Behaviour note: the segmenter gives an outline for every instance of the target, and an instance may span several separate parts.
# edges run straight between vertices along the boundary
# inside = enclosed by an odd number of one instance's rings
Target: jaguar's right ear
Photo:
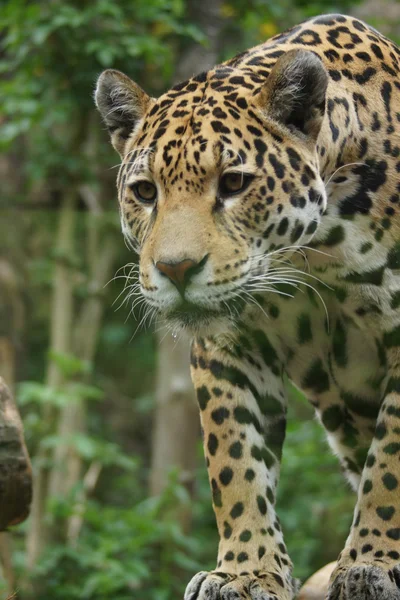
[[[112,144],[119,154],[123,157],[126,142],[133,130],[143,117],[152,100],[142,89],[127,76],[118,70],[108,69],[101,74],[97,82],[95,94],[95,99],[96,105],[109,131]]]
[[[325,112],[326,95],[328,83],[328,74],[320,58],[310,51],[301,49],[294,49],[283,54],[276,62],[258,96],[257,101],[260,109],[279,123],[290,129],[295,134],[300,134],[303,139],[315,144],[321,128]]]

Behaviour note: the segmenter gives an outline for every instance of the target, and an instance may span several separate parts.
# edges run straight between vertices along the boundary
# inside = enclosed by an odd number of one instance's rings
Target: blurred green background
[[[398,1],[372,2],[285,0],[78,0],[4,1],[0,13],[0,93],[2,107],[0,115],[0,373],[13,390],[22,414],[35,475],[35,497],[31,517],[11,533],[0,535],[1,598],[16,591],[19,598],[63,600],[177,600],[194,572],[215,567],[217,537],[198,431],[198,417],[188,377],[187,344],[141,325],[140,307],[127,300],[130,269],[137,259],[125,246],[119,228],[115,184],[119,158],[112,150],[92,99],[96,79],[103,68],[114,67],[127,73],[152,95],[160,94],[172,84],[262,41],[298,21],[326,11],[357,14],[399,41],[400,13]],[[345,539],[354,499],[304,397],[290,388],[291,402],[278,505],[296,575],[304,578],[337,556]]]

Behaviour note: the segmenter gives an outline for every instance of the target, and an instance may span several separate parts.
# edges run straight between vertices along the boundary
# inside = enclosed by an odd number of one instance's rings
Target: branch
[[[97,484],[102,468],[102,464],[98,461],[93,461],[85,475],[83,481],[83,488],[74,507],[74,513],[69,520],[67,534],[68,544],[72,547],[76,547],[79,536],[83,525],[87,499],[93,492]]]

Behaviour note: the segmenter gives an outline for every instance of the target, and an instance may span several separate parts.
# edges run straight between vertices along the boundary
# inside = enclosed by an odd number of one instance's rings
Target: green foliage
[[[72,403],[79,402],[83,400],[101,400],[104,396],[104,392],[95,386],[73,381],[67,383],[61,388],[56,388],[37,382],[27,382],[20,383],[18,390],[19,405],[23,406],[33,403],[36,410],[41,405],[53,405],[60,408]]]
[[[123,600],[139,597],[143,600],[172,600],[182,595],[182,580],[188,579],[208,561],[203,548],[208,549],[208,543],[204,545],[192,535],[185,534],[177,523],[176,511],[188,509],[190,501],[187,491],[179,484],[176,473],[171,473],[170,482],[163,495],[157,498],[143,498],[131,507],[112,506],[93,500],[87,504],[85,514],[85,526],[79,541],[79,546],[49,546],[33,574],[34,580],[40,583],[39,589],[42,597],[63,600],[107,600],[114,597]],[[64,519],[70,518],[73,498],[52,504],[51,511]],[[118,488],[118,477],[114,482]],[[138,477],[134,471],[131,476]]]
[[[49,359],[54,362],[65,377],[65,378],[69,378],[78,375],[89,374],[91,366],[86,362],[73,355],[64,353],[57,352],[53,350],[49,350],[48,355]]]
[[[149,87],[159,90],[172,75],[178,39],[190,39],[205,40],[200,31],[192,24],[185,22],[185,0],[121,0],[117,2],[110,0],[66,0],[54,2],[33,2],[26,0],[9,0],[0,13],[0,27],[4,33],[0,41],[0,48],[4,57],[0,66],[1,79],[0,90],[4,120],[0,124],[0,149],[7,150],[13,142],[23,134],[29,134],[30,148],[30,160],[25,166],[28,176],[36,181],[46,177],[57,176],[59,184],[74,179],[91,177],[88,165],[81,161],[76,143],[82,132],[88,125],[88,113],[93,113],[92,93],[97,76],[104,68],[116,66],[138,80],[148,77],[154,83]]]

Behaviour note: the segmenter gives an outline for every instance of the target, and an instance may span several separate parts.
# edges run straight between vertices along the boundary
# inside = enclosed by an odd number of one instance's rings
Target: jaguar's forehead
[[[128,143],[126,159],[132,166],[129,172],[146,171],[155,171],[160,178],[173,184],[177,178],[176,173],[178,168],[189,176],[198,176],[203,177],[218,168],[242,166],[246,162],[251,162],[251,150],[259,151],[259,145],[265,145],[261,138],[265,138],[267,125],[254,101],[265,79],[251,73],[247,74],[231,67],[222,66],[177,85],[154,102],[145,115],[140,128]]]
[[[160,123],[164,118],[183,119],[190,117],[195,113],[201,118],[211,113],[215,107],[221,104],[236,111],[247,108],[249,99],[258,92],[265,79],[254,73],[236,69],[228,66],[222,65],[212,70],[200,74],[188,80],[176,85],[158,99],[153,105],[146,116],[146,120],[153,124]],[[238,116],[231,115],[234,119]]]
[[[213,132],[223,135],[228,132],[224,128],[224,120],[230,120],[233,124],[243,118],[257,118],[252,105],[257,94],[265,80],[253,73],[247,74],[231,67],[223,66],[210,71],[203,73],[175,86],[152,103],[144,117],[141,129],[135,137],[134,144],[140,147],[146,141],[150,140],[154,147],[168,130],[169,135],[175,134],[178,138],[185,133],[193,135],[199,134],[205,126],[210,125]]]

